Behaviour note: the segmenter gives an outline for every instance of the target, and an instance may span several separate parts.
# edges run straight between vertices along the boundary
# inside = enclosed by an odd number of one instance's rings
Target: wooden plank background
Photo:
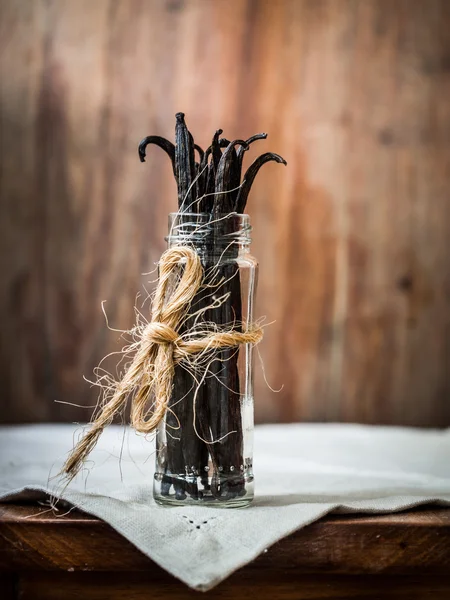
[[[166,215],[176,207],[175,186],[167,159],[158,149],[152,149],[144,166],[137,161],[137,142],[149,133],[173,137],[174,113],[182,109],[198,142],[206,146],[219,125],[230,140],[266,130],[270,137],[251,152],[273,150],[287,159],[287,169],[271,163],[263,169],[248,203],[254,227],[253,250],[261,265],[257,312],[273,322],[260,349],[271,386],[285,385],[277,395],[267,388],[258,363],[256,378],[256,414],[258,421],[333,420],[432,426],[450,425],[450,198],[450,2],[441,0],[2,0],[0,26],[1,93],[0,356],[1,422],[86,420],[89,411],[53,402],[57,400],[90,406],[97,395],[83,380],[103,356],[118,347],[118,335],[106,329],[100,305],[104,299],[111,325],[120,329],[132,326],[134,298],[165,246]]]

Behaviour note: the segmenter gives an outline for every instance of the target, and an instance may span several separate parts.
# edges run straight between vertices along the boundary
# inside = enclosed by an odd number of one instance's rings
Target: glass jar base
[[[242,508],[248,506],[254,498],[254,489],[253,476],[237,477],[222,477],[217,481],[210,477],[206,478],[197,478],[182,476],[163,476],[155,473],[153,493],[156,504],[170,506],[204,506],[222,508]]]

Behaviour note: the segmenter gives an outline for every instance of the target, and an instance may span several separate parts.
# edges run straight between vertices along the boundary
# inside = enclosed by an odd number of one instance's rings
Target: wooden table
[[[57,516],[44,508],[31,505],[0,505],[0,587],[2,600],[68,600],[78,598],[85,600],[131,600],[151,598],[180,600],[193,597],[237,600],[254,596],[257,600],[377,598],[448,600],[450,596],[450,510],[429,507],[392,515],[378,516],[329,516],[301,530],[271,547],[251,564],[241,569],[209,593],[198,595],[153,563],[104,522],[75,510],[64,516]]]

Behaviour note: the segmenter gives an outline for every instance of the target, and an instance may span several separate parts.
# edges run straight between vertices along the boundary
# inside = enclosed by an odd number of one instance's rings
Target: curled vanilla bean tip
[[[256,134],[247,139],[247,143],[250,144],[254,142],[255,141],[262,139],[267,139],[268,135],[267,133],[258,133],[260,134]]]
[[[220,142],[219,138],[223,131],[222,129],[217,129],[213,137],[211,145],[206,148],[200,166],[202,170],[208,163],[209,157],[213,152],[214,147],[215,147],[218,143],[220,147]],[[227,139],[226,141],[229,143]]]
[[[212,140],[211,146],[212,162],[215,169],[217,169],[219,163],[222,155],[220,147],[219,138],[223,131],[222,129],[218,129],[215,133]]]
[[[241,146],[241,147],[237,149],[237,154],[241,164],[242,164],[242,158],[245,151],[249,149],[247,148],[252,144],[258,140],[263,140],[267,139],[267,133],[255,133],[255,135],[250,136],[246,142],[247,146]]]
[[[252,136],[247,139],[246,142],[247,146],[246,147],[242,146],[237,150],[238,156],[242,163],[242,157],[244,153],[253,142],[258,140],[265,139],[268,137],[268,133],[260,133]]]
[[[287,165],[287,163],[283,157],[275,153],[268,152],[258,157],[250,166],[247,170],[244,176],[244,180],[238,194],[235,207],[236,212],[240,213],[244,212],[250,190],[257,174],[260,168],[266,163],[272,161],[282,164]]]
[[[146,153],[146,149],[149,144],[153,144],[159,147],[167,153],[171,161],[173,170],[175,173],[175,147],[173,143],[166,139],[162,137],[158,136],[146,136],[140,143],[138,147],[139,158],[141,162],[145,162]]]
[[[265,139],[268,137],[268,133],[259,133],[249,137],[246,141],[247,147],[241,146],[237,149],[237,165],[239,180],[241,179],[242,168],[244,153],[248,150],[250,145],[254,142],[258,140]]]

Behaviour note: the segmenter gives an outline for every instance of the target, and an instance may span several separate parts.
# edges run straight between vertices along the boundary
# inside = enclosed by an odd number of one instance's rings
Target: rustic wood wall
[[[257,149],[279,151],[288,161],[287,170],[275,164],[265,166],[248,204],[254,227],[254,252],[261,264],[258,312],[274,320],[261,347],[268,382],[284,388],[276,395],[268,389],[257,364],[256,399],[258,420],[334,420],[438,426],[450,425],[450,197],[450,1],[439,0],[1,0],[1,220],[0,231],[1,421],[86,420],[89,411],[53,402],[57,400],[89,406],[95,402],[97,392],[82,380],[105,354],[117,348],[118,335],[107,331],[99,303],[105,299],[111,325],[123,329],[132,325],[134,297],[163,248],[167,213],[176,207],[175,188],[167,158],[155,148],[144,166],[137,159],[136,145],[143,136],[151,133],[173,137],[174,112],[183,110],[197,139],[205,144],[219,125],[231,139],[267,130],[270,138]]]

